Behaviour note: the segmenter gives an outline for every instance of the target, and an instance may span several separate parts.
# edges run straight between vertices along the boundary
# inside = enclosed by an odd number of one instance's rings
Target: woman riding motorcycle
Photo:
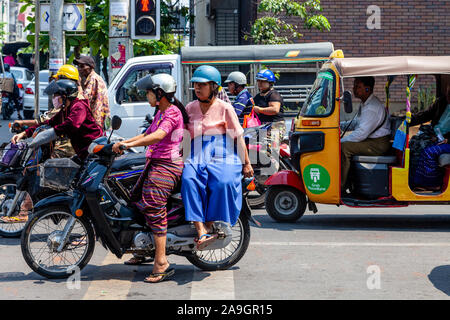
[[[146,153],[147,163],[132,193],[134,195],[139,194],[139,200],[135,204],[145,216],[147,224],[153,232],[155,243],[155,260],[152,272],[144,281],[151,283],[161,282],[175,273],[166,258],[167,219],[167,201],[173,190],[180,180],[183,168],[183,163],[180,153],[180,145],[182,141],[184,124],[189,120],[184,107],[174,96],[176,89],[176,81],[170,74],[158,74],[153,76],[148,75],[137,82],[136,87],[140,90],[145,90],[150,105],[157,108],[158,110],[151,125],[145,133],[124,141],[114,144],[113,151],[119,153],[124,149],[141,146],[148,146]],[[125,264],[139,264],[145,262],[144,258],[136,256],[129,260]]]
[[[52,97],[53,107],[61,110],[50,119],[41,123],[41,125],[47,125],[52,128],[37,134],[43,136],[47,142],[53,141],[59,136],[65,135],[69,138],[74,149],[79,159],[84,160],[88,154],[88,148],[91,142],[103,134],[103,130],[97,125],[90,109],[88,100],[78,98],[79,88],[76,81],[69,79],[62,79],[51,82],[43,92]],[[21,133],[13,136],[10,142],[16,143],[22,139],[32,136],[35,130],[39,125],[36,125],[27,129]]]
[[[219,71],[211,66],[203,66],[195,71],[191,80],[194,85],[195,95],[199,98],[186,106],[189,119],[188,129],[192,140],[190,154],[186,154],[185,166],[182,177],[182,195],[185,208],[187,221],[193,221],[198,233],[197,249],[202,250],[212,243],[218,236],[213,227],[214,221],[223,221],[233,226],[237,222],[242,205],[242,172],[247,177],[252,176],[253,172],[243,137],[243,131],[233,106],[217,98],[221,77]]]

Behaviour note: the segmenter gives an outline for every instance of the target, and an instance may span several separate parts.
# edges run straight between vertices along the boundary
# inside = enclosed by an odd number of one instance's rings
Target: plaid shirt
[[[101,128],[105,129],[105,120],[110,117],[110,113],[108,97],[107,92],[107,86],[101,76],[94,71],[93,70],[90,74],[82,84],[83,92],[84,97],[89,100],[89,104],[93,114],[94,118]]]
[[[226,102],[230,104],[231,104],[231,102],[226,92],[223,88],[224,87],[220,87],[218,93],[217,98],[221,99],[221,100]]]

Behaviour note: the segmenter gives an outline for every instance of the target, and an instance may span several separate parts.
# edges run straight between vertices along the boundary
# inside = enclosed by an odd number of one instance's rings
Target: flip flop
[[[126,265],[139,265],[144,263],[153,262],[154,260],[153,258],[137,257],[133,257],[123,263]]]
[[[197,242],[197,247],[198,250],[201,250],[205,249],[205,248],[216,240],[218,236],[217,234],[204,234],[200,236]],[[198,243],[199,241],[200,242],[202,238],[204,238],[205,237],[207,238],[200,243]]]
[[[146,278],[144,280],[145,283],[158,283],[168,279],[170,277],[175,274],[175,270],[169,266],[164,272],[158,273],[152,273]],[[147,279],[154,278],[158,278],[156,277],[161,277],[159,280],[155,281],[150,281]]]
[[[16,216],[10,217],[4,216],[0,218],[0,220],[4,223],[23,223],[28,221],[28,216],[24,217],[14,217]]]

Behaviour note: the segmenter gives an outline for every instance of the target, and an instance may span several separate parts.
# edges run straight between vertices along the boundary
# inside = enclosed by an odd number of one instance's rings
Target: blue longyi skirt
[[[213,136],[200,136],[191,141],[191,148],[190,153],[186,160],[182,176],[182,185],[181,190],[186,213],[186,221],[208,222],[213,221],[223,221],[233,226],[237,222],[242,206],[242,164],[237,154],[237,148],[234,144],[234,141],[226,135],[217,135]]]

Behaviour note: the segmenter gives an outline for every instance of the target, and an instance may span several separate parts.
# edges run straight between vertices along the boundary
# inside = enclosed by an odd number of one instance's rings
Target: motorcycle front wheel
[[[236,223],[232,228],[232,240],[226,248],[211,250],[193,251],[192,255],[186,257],[193,265],[205,271],[225,270],[228,269],[237,263],[244,255],[248,248],[250,240],[250,227],[248,219],[241,214],[241,215]]]
[[[30,268],[37,273],[49,279],[56,279],[67,278],[76,272],[84,268],[92,257],[95,245],[95,237],[93,228],[89,220],[84,217],[79,218],[72,215],[67,207],[61,206],[54,206],[37,211],[28,222],[22,234],[21,241],[21,246],[23,257]],[[66,241],[63,240],[64,229],[68,226],[70,222],[73,222],[73,226],[68,234]],[[66,242],[59,253],[58,248],[63,241]]]

